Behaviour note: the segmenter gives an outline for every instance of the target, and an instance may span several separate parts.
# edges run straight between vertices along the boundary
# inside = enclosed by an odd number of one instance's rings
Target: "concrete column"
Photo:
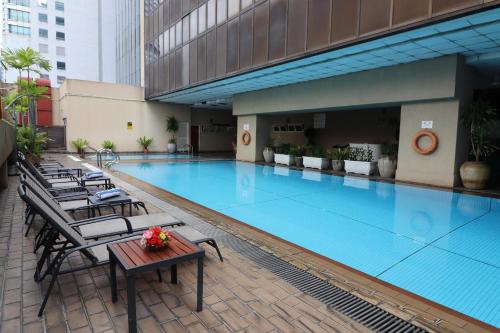
[[[461,127],[459,123],[459,117],[461,104],[459,99],[451,100],[413,103],[403,104],[401,108],[401,117],[398,162],[396,177],[397,180],[414,182],[447,187],[458,185],[459,181],[459,167],[466,157],[464,145],[466,145],[461,134]],[[417,131],[421,130],[421,121],[433,120],[433,131],[440,141],[435,152],[428,155],[422,155],[414,151],[411,145],[413,137]],[[429,144],[428,138],[422,138],[419,143],[424,147]]]
[[[264,148],[268,142],[270,137],[270,121],[268,117],[260,115],[252,115],[248,116],[238,116],[237,141],[237,151],[236,158],[237,160],[254,162],[263,160],[263,155],[262,153]],[[244,145],[242,141],[242,135],[246,129],[251,134],[251,140],[248,145]]]
[[[0,188],[7,188],[8,186],[8,164],[6,160],[0,167]]]

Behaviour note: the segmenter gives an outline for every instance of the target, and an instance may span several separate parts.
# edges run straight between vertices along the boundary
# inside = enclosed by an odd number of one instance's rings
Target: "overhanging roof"
[[[500,62],[500,7],[482,12],[408,31],[351,46],[296,60],[287,63],[261,69],[229,78],[174,92],[154,99],[164,102],[191,104],[207,103],[223,100],[230,100],[236,94],[335,76],[411,62],[454,54],[460,54],[476,62],[484,58],[491,62]]]

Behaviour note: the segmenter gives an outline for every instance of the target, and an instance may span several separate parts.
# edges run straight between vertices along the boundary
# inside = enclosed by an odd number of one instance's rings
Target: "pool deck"
[[[221,243],[221,248],[225,261],[221,264],[210,247],[206,246],[204,312],[195,313],[195,264],[183,265],[179,270],[180,284],[158,283],[155,274],[145,274],[138,282],[138,324],[141,332],[295,332],[363,332],[367,329],[348,318],[330,309],[319,301],[300,291],[274,274]],[[0,332],[124,332],[127,326],[124,278],[119,276],[119,303],[111,304],[107,268],[86,270],[60,277],[42,319],[35,316],[41,300],[41,292],[48,282],[38,284],[32,279],[36,257],[32,252],[33,231],[25,239],[23,222],[24,205],[18,196],[16,188],[17,179],[11,176],[8,190],[0,190],[0,303],[2,307]],[[448,332],[487,332],[488,328],[376,281],[326,259],[313,254],[226,217],[126,175],[115,172],[111,175],[114,183],[145,202],[151,213],[164,211],[196,227],[203,227],[207,222],[233,234],[286,261],[366,300],[398,316],[430,331]],[[80,162],[76,162],[63,155],[53,155],[67,165],[80,166]],[[82,258],[78,255],[71,258],[72,265],[81,262]]]

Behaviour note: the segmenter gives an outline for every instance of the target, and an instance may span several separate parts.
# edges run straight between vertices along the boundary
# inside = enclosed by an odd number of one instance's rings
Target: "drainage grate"
[[[302,270],[279,258],[237,237],[211,225],[208,224],[204,225],[196,225],[206,234],[222,242],[227,246],[277,275],[294,286],[301,291],[319,300],[324,303],[332,309],[341,313],[372,330],[377,332],[390,333],[404,333],[408,332],[421,333],[427,332],[425,329],[414,325],[382,309],[327,282],[307,272]]]

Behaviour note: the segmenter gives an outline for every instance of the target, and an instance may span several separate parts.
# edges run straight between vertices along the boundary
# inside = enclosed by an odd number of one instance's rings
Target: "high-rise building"
[[[57,86],[66,78],[108,82],[116,82],[115,67],[115,37],[114,2],[99,0],[73,0],[69,1],[57,0],[2,0],[3,18],[2,49],[15,49],[23,47],[30,47],[42,53],[50,62],[53,68],[49,73],[41,73],[41,77],[50,79],[53,85]],[[5,82],[14,82],[19,74],[12,70],[8,70],[5,74]]]
[[[116,16],[116,79],[117,83],[141,86],[141,0],[115,0]]]

